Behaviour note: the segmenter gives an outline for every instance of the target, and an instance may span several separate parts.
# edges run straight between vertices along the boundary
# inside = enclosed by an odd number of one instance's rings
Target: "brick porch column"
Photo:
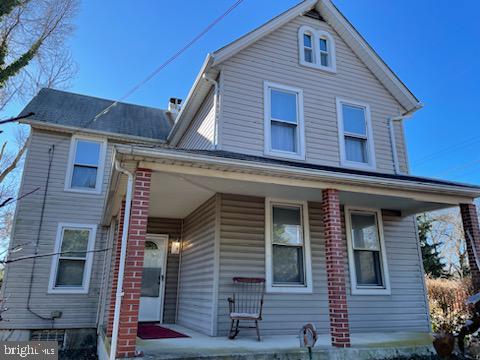
[[[122,201],[121,209],[119,213],[117,227],[117,232],[115,240],[114,251],[112,254],[113,260],[112,284],[108,308],[108,317],[106,333],[108,337],[112,337],[113,324],[114,316],[115,302],[118,280],[118,276],[120,256],[121,249],[120,245],[123,234],[123,227],[125,211],[125,201]]]
[[[326,189],[322,191],[322,206],[324,226],[326,267],[330,323],[331,341],[333,346],[338,347],[350,347],[350,336],[348,318],[348,312],[346,294],[345,272],[346,256],[346,249],[342,237],[342,227],[340,206],[338,189]]]
[[[477,256],[480,256],[480,234],[478,218],[477,212],[475,204],[460,204],[460,208],[463,226],[465,234],[466,246],[468,256],[468,260],[472,279],[472,284],[474,288],[475,292],[480,291],[480,270],[477,265],[475,258],[474,250],[472,247],[472,239],[475,246]],[[470,234],[471,240],[469,237]]]
[[[120,319],[117,349],[117,358],[134,357],[136,354],[136,341],[138,322],[139,304],[140,300],[144,254],[145,239],[147,230],[147,225],[150,193],[151,169],[137,169],[135,174],[130,222],[128,233],[127,250],[123,288],[124,295],[123,295],[120,313]]]

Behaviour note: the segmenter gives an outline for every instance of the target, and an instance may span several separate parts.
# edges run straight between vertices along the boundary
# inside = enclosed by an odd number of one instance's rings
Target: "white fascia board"
[[[262,25],[236,40],[218,50],[213,53],[214,62],[213,65],[217,65],[254,43],[263,37],[269,34],[298,16],[312,9],[318,1],[316,0],[305,0]]]
[[[204,100],[196,98],[201,95],[198,91],[202,82],[206,81],[203,76],[211,67],[213,62],[213,58],[211,54],[207,54],[206,59],[205,59],[200,71],[197,76],[184,102],[172,128],[166,140],[172,145],[175,146],[181,138],[184,132],[188,127],[199,106],[192,107],[192,103],[199,99],[200,105]]]
[[[163,149],[150,149],[131,146],[115,145],[117,153],[127,155],[179,161],[200,163],[203,165],[220,166],[224,166],[230,169],[235,168],[239,170],[262,171],[267,171],[275,174],[302,177],[309,180],[344,183],[354,185],[365,185],[375,187],[381,187],[399,189],[406,191],[410,191],[427,192],[433,194],[467,198],[472,200],[480,196],[480,188],[473,187],[467,187],[444,184],[432,184],[419,181],[391,179],[358,174],[337,173],[333,174],[329,171],[323,170],[307,169],[275,164],[261,163],[252,161],[214,157],[212,156],[187,153],[181,153],[175,150]]]
[[[407,111],[416,107],[420,102],[398,77],[386,64],[375,51],[347,19],[330,0],[321,0],[317,2],[316,9],[340,35],[365,64],[376,76],[380,81],[393,95]]]

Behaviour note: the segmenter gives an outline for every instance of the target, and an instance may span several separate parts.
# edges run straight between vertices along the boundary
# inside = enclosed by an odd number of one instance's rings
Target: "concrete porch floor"
[[[298,335],[262,336],[262,341],[258,342],[253,334],[247,331],[241,332],[235,340],[230,340],[225,337],[212,337],[204,335],[178,325],[161,325],[191,337],[185,338],[150,340],[144,340],[137,338],[137,349],[144,352],[144,359],[207,359],[224,360],[228,359],[245,360],[264,360],[268,359],[285,360],[297,360],[310,359],[307,349],[300,349]],[[348,349],[335,349],[330,346],[330,335],[321,334],[313,350],[311,359],[333,359],[337,360],[350,359],[384,359],[398,356],[416,354],[432,354],[431,339],[430,334],[420,333],[364,333],[351,335],[352,348]]]

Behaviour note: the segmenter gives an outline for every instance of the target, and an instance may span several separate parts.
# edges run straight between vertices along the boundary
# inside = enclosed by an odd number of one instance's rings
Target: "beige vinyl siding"
[[[167,265],[165,279],[165,291],[163,317],[163,323],[170,324],[175,323],[176,313],[178,279],[179,267],[179,255],[173,254],[170,253],[171,245],[172,241],[177,241],[181,239],[182,219],[148,218],[147,233],[152,234],[167,234],[169,237],[169,242],[167,260]]]
[[[385,239],[392,291],[392,296],[348,296],[350,326],[352,332],[399,331],[414,331],[429,332],[429,327],[425,293],[423,287],[421,265],[413,218],[402,218],[384,214]],[[222,195],[220,207],[220,258],[218,308],[218,336],[226,336],[229,326],[227,298],[233,294],[232,279],[235,276],[265,277],[264,212],[264,198],[233,195]],[[313,322],[320,333],[329,333],[329,321],[325,266],[324,234],[321,204],[316,202],[308,202],[312,258],[313,294],[265,294],[264,318],[260,325],[263,335],[296,334],[306,322]],[[347,293],[350,294],[348,263],[346,266]]]
[[[232,278],[236,276],[255,277],[265,277],[265,198],[235,195],[221,195],[221,222],[219,287],[218,302],[218,336],[225,336],[230,325],[228,314],[228,304],[227,299],[233,295]],[[313,322],[320,333],[328,333],[329,329],[328,307],[324,254],[323,225],[319,203],[309,203],[309,216],[311,232],[311,240],[313,287],[313,294],[266,294],[263,316],[260,326],[262,335],[298,334],[299,329],[308,322]],[[245,334],[250,330],[241,330]]]
[[[27,193],[40,186],[38,191],[19,201],[12,241],[12,247],[23,243],[22,250],[10,255],[10,259],[33,254],[39,226],[41,210],[49,160],[48,151],[51,145],[55,143],[55,148],[45,208],[44,219],[39,241],[38,254],[53,253],[58,222],[86,224],[98,224],[95,242],[95,250],[106,248],[108,228],[104,228],[99,225],[103,209],[105,193],[108,184],[112,150],[111,144],[108,146],[101,194],[91,194],[67,192],[64,189],[70,143],[70,135],[33,129],[25,163],[22,193]],[[34,271],[31,301],[31,309],[45,317],[49,317],[52,311],[62,311],[62,316],[53,322],[40,319],[27,311],[26,303],[33,260],[26,260],[8,264],[3,292],[7,299],[6,306],[8,310],[3,315],[7,321],[0,322],[0,328],[77,328],[96,327],[97,305],[100,294],[103,267],[104,253],[100,252],[93,255],[93,264],[88,294],[47,294],[52,257],[37,258]]]
[[[180,267],[178,297],[177,323],[207,335],[213,335],[213,320],[214,272],[215,234],[216,208],[215,197],[213,197],[184,219],[182,247],[182,253],[180,261]]]
[[[213,87],[194,117],[189,127],[179,142],[178,147],[188,149],[212,149],[214,144],[215,124],[214,93]]]
[[[373,331],[383,332],[402,331],[430,332],[425,290],[423,286],[423,274],[414,221],[413,217],[402,218],[383,213],[383,222],[385,243],[391,286],[391,296],[374,296],[354,295],[348,296],[349,322],[351,331],[355,333]]]
[[[339,146],[336,105],[336,97],[360,101],[369,104],[371,109],[377,167],[378,171],[392,173],[394,168],[387,118],[400,114],[403,110],[401,106],[359,59],[332,28],[324,22],[306,17],[299,17],[240,52],[222,64],[223,88],[222,98],[221,139],[221,149],[260,156],[264,153],[263,129],[264,123],[263,81],[265,80],[303,89],[305,121],[306,161],[311,163],[340,166]],[[337,73],[333,74],[299,65],[298,50],[298,30],[304,24],[329,32],[334,37],[336,46]],[[397,125],[397,143],[399,158],[405,168],[404,144],[399,125]]]

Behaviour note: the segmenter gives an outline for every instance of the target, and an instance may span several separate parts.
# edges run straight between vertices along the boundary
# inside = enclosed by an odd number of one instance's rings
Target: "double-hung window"
[[[308,214],[307,204],[300,202],[278,201],[266,199],[266,268],[267,280],[266,278],[267,291],[272,292],[311,292],[312,288],[311,274],[310,243],[308,227]]]
[[[353,101],[349,101],[341,99],[337,99],[337,110],[339,134],[340,154],[341,164],[345,166],[355,167],[374,170],[376,166],[375,160],[373,139],[369,106],[370,105]]]
[[[315,61],[315,51],[313,45],[313,34],[308,32],[304,32],[306,33],[303,33],[303,43],[304,61],[308,63],[314,63]]]
[[[345,210],[347,233],[352,294],[390,294],[390,288],[385,247],[383,236],[383,229],[381,217],[381,211],[377,210],[359,209],[346,207]]]
[[[96,225],[84,225],[60,223],[58,227],[55,248],[55,255],[52,260],[52,264],[50,277],[49,292],[56,293],[88,293],[88,290],[93,257],[92,252],[96,234]]]
[[[65,190],[98,193],[102,192],[101,191],[106,144],[104,140],[74,136],[70,148],[70,153]]]
[[[315,29],[309,26],[301,26],[298,33],[299,49],[299,59],[300,65],[302,65],[334,73],[336,72],[336,67],[335,44],[333,37],[327,32],[319,29]]]
[[[303,104],[303,93],[301,89],[273,83],[265,81],[264,86],[265,112],[264,126],[265,140],[265,154],[282,157],[297,159],[305,159]]]

